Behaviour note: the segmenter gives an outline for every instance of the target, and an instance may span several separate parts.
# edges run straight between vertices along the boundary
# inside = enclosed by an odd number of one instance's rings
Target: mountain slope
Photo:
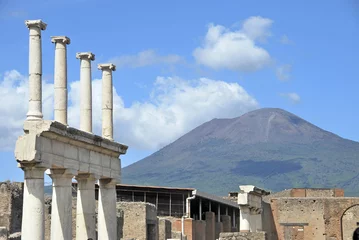
[[[286,111],[279,109],[264,108],[247,113],[237,118],[229,119],[214,119],[201,125],[167,146],[153,154],[123,169],[122,178],[124,183],[133,184],[144,184],[185,187],[195,187],[210,193],[224,195],[233,190],[237,190],[239,185],[252,184],[274,191],[295,187],[342,187],[351,195],[359,191],[359,174],[356,170],[359,166],[359,143],[344,139],[334,134],[324,130]]]

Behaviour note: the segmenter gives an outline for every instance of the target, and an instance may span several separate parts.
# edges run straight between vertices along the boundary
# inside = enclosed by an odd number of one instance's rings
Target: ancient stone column
[[[96,206],[95,193],[95,184],[97,177],[92,174],[80,174],[75,177],[78,183],[77,194],[77,202],[76,225],[76,240],[87,240],[92,238],[94,240],[96,239],[96,217],[95,210]]]
[[[116,193],[116,180],[112,179],[99,179],[99,188],[98,211],[98,239],[117,240],[117,226],[116,205],[117,198]]]
[[[112,140],[113,140],[113,92],[112,90],[113,86],[112,75],[112,71],[116,71],[116,66],[110,63],[111,64],[100,64],[98,65],[98,69],[102,70],[102,137]]]
[[[67,169],[52,169],[46,171],[48,175],[52,178],[52,192],[51,221],[51,240],[57,240],[72,239],[72,180],[73,176],[77,173],[73,170]]]
[[[23,208],[22,219],[22,240],[31,240],[33,239],[44,240],[44,181],[44,174],[45,168],[39,168],[32,166],[28,166],[24,165],[20,167],[23,169],[25,177],[24,178]]]
[[[250,230],[250,210],[248,206],[240,206],[240,222],[239,220],[240,226],[240,232],[249,232]]]
[[[80,129],[87,132],[92,132],[92,93],[91,70],[91,61],[95,60],[95,55],[90,52],[83,52],[81,53],[77,53],[76,56],[77,59],[80,59],[80,84],[81,88],[80,111]]]
[[[65,36],[55,36],[51,37],[51,41],[55,44],[55,58],[54,81],[54,116],[55,120],[66,125],[67,125],[67,44],[70,44],[70,39]]]
[[[27,115],[27,120],[43,120],[42,107],[42,56],[41,35],[41,31],[46,29],[47,24],[39,20],[26,20],[25,23],[29,30],[29,34],[30,38],[29,43],[29,107]]]

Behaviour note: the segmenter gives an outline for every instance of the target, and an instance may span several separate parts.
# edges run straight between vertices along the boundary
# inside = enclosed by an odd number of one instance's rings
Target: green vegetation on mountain
[[[226,195],[230,191],[237,191],[239,185],[248,184],[255,185],[273,191],[277,191],[295,187],[344,188],[347,195],[359,195],[359,143],[345,139],[322,129],[290,113],[280,109],[264,108],[247,113],[237,118],[229,119],[214,119],[199,126],[172,143],[151,155],[127,167],[122,170],[122,183],[132,184],[189,187],[194,187],[207,192],[219,195]]]

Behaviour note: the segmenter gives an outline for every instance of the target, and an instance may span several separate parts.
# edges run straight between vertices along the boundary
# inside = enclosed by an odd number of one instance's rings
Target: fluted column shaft
[[[47,24],[39,20],[28,20],[24,22],[29,29],[29,106],[27,116],[27,120],[43,120],[42,107],[42,54],[41,35],[41,31],[46,29]]]
[[[66,125],[67,125],[67,44],[70,44],[70,39],[65,36],[56,36],[52,38],[52,42],[55,43],[55,58],[54,81],[54,116],[55,120]]]
[[[80,111],[80,129],[87,132],[92,132],[92,93],[91,70],[91,61],[95,60],[95,55],[89,52],[83,53],[77,53],[77,58],[80,59],[80,84],[81,88]]]
[[[112,140],[113,140],[113,91],[112,89],[113,87],[112,72],[116,70],[116,66],[112,64],[99,64],[98,69],[102,70],[102,137]]]

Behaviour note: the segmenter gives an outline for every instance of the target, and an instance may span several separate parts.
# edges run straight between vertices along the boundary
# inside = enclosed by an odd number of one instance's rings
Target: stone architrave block
[[[80,163],[78,160],[76,160],[65,158],[64,163],[64,167],[66,168],[75,169],[79,169]]]
[[[64,157],[70,159],[78,161],[78,148],[74,146],[67,144],[66,143],[65,148]]]
[[[101,165],[101,157],[100,153],[94,151],[90,151],[90,164],[93,165],[93,164],[97,165]]]
[[[80,162],[79,165],[79,172],[89,172],[90,168],[90,164],[88,163]]]
[[[102,170],[103,177],[104,176],[110,177],[111,175],[111,169],[109,168],[103,167]]]
[[[90,170],[89,172],[94,174],[102,176],[103,175],[103,171],[102,166],[90,164]],[[107,177],[109,176],[105,176],[103,177]]]
[[[61,156],[64,156],[65,150],[65,144],[62,142],[56,140],[52,140],[52,148],[53,154]]]
[[[121,162],[119,158],[116,158],[112,157],[111,160],[111,169],[116,170],[120,170],[121,168]]]
[[[102,153],[101,157],[102,165],[104,168],[110,168],[111,166],[111,157],[107,155],[103,155]]]
[[[85,163],[89,163],[90,161],[90,151],[87,149],[83,148],[79,148],[79,161]]]

